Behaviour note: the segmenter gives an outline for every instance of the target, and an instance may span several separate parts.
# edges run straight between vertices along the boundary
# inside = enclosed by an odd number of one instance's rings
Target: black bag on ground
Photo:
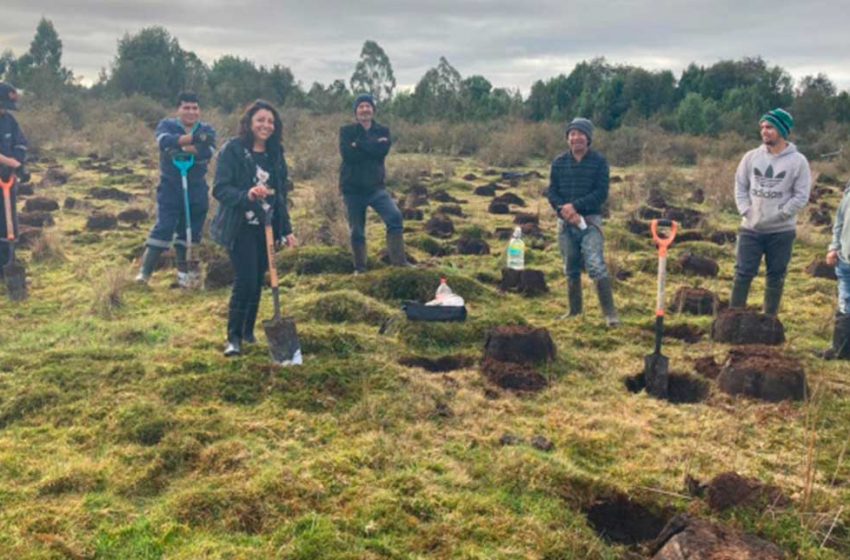
[[[440,305],[429,306],[413,301],[405,301],[402,307],[409,321],[436,321],[449,322],[453,321],[460,322],[465,321],[467,314],[466,306],[438,306]]]

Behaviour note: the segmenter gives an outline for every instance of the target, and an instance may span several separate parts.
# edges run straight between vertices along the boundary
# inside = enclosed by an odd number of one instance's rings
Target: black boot
[[[822,357],[827,360],[838,359],[850,359],[850,314],[844,314],[837,312],[835,318],[832,347],[823,352]]]
[[[242,333],[247,313],[247,304],[239,300],[231,300],[229,308],[227,331],[227,344],[224,351],[225,356],[233,356],[241,354]]]
[[[367,247],[365,242],[352,242],[352,251],[355,274],[365,273],[367,269]]]
[[[569,311],[566,317],[573,317],[581,315],[583,311],[583,299],[581,279],[576,279],[568,278],[568,297]]]
[[[155,269],[161,254],[166,250],[163,248],[148,245],[143,255],[140,270],[135,279],[137,283],[145,284],[149,281]]]
[[[595,281],[599,300],[603,313],[605,317],[607,326],[612,327],[616,327],[620,325],[620,320],[616,310],[613,298],[612,282],[609,276]]]
[[[784,278],[779,279],[779,280],[768,278],[765,289],[763,308],[763,311],[766,315],[777,316],[783,294],[784,282]]]
[[[748,295],[753,278],[749,278],[736,275],[733,284],[730,302],[730,308],[745,308],[746,306]]]
[[[402,232],[387,232],[387,248],[389,260],[392,266],[406,267],[410,266],[406,258],[403,234]]]

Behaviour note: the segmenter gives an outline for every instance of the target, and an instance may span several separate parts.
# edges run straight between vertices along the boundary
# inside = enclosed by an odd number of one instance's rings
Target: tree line
[[[120,37],[111,69],[102,71],[96,84],[87,88],[77,84],[71,71],[62,65],[62,43],[52,22],[42,17],[28,51],[17,58],[10,50],[0,54],[0,78],[32,92],[35,98],[50,101],[84,96],[102,100],[141,95],[168,105],[184,89],[197,91],[206,103],[229,112],[260,96],[282,106],[300,108],[321,114],[348,111],[355,95],[370,91],[380,102],[383,113],[414,122],[439,120],[483,121],[505,117],[564,121],[577,115],[589,117],[599,126],[608,130],[652,122],[671,132],[712,135],[729,131],[751,134],[753,120],[772,107],[787,107],[795,116],[801,134],[813,134],[830,126],[850,124],[850,93],[840,92],[826,75],[806,76],[796,84],[789,73],[778,66],[771,66],[760,57],[720,61],[710,66],[689,65],[678,78],[670,70],[650,71],[636,66],[611,64],[603,58],[580,62],[570,73],[535,82],[525,98],[516,90],[495,87],[481,74],[465,77],[443,57],[422,76],[412,91],[399,91],[389,56],[375,41],[366,40],[349,80],[338,79],[327,85],[316,82],[308,88],[298,82],[290,69],[280,64],[267,67],[237,56],[225,55],[208,65],[194,53],[185,49],[164,27],[154,26]]]

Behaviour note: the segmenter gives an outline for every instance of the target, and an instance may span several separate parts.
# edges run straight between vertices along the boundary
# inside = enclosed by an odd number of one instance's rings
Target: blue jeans
[[[186,219],[182,188],[182,184],[161,183],[157,190],[157,221],[148,238],[147,245],[168,250],[173,242],[179,245],[186,246]],[[196,244],[200,243],[204,224],[209,208],[207,184],[194,184],[189,186],[189,197],[192,243]]]
[[[738,277],[751,279],[757,276],[762,256],[765,258],[767,284],[771,285],[783,282],[791,258],[793,243],[797,232],[791,231],[772,233],[760,233],[749,230],[741,229],[738,233],[735,272]]]
[[[401,233],[403,229],[403,219],[399,208],[386,190],[382,188],[366,195],[360,195],[344,194],[344,200],[347,211],[347,215],[350,232],[351,244],[362,244],[366,242],[365,232],[366,228],[366,210],[371,206],[379,215],[385,224],[388,233]]]
[[[565,273],[568,279],[579,280],[582,269],[586,269],[591,279],[600,280],[608,277],[608,271],[603,252],[604,240],[601,228],[602,224],[602,219],[600,215],[589,215],[584,217],[588,227],[584,231],[558,218],[558,238],[559,248],[565,264]]]
[[[835,270],[838,281],[838,309],[839,313],[844,314],[850,313],[850,264],[840,258]]]

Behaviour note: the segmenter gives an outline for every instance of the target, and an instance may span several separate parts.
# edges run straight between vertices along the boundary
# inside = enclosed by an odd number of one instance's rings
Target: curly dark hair
[[[272,113],[274,121],[274,131],[270,137],[266,142],[266,147],[270,154],[276,156],[282,149],[282,130],[283,126],[281,118],[276,108],[270,102],[260,99],[258,99],[247,106],[239,120],[238,136],[249,150],[254,146],[254,138],[251,128],[251,122],[254,115],[260,110],[267,110]]]

